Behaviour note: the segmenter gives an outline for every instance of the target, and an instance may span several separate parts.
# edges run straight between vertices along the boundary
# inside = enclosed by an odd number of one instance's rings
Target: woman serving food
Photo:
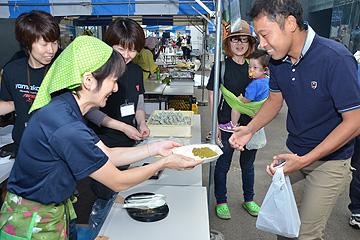
[[[8,193],[1,210],[0,225],[0,239],[68,239],[68,227],[69,219],[77,218],[71,203],[71,196],[78,181],[88,176],[102,183],[117,192],[127,189],[146,180],[159,170],[166,168],[181,170],[191,169],[202,162],[172,153],[171,149],[183,145],[172,141],[163,141],[137,147],[123,148],[109,148],[103,144],[93,131],[86,126],[83,116],[91,107],[104,107],[109,96],[118,89],[116,81],[125,69],[125,62],[120,54],[102,41],[90,36],[80,36],[75,39],[62,53],[55,61],[42,82],[38,94],[29,112],[36,111],[31,118],[21,140],[19,151],[8,180]],[[115,167],[132,163],[157,154],[165,157],[148,165],[123,171],[120,171]]]

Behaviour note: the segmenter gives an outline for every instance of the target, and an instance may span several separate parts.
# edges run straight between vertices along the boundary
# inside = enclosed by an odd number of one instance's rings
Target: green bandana
[[[79,36],[69,45],[63,51],[54,62],[43,80],[29,113],[44,106],[50,102],[51,98],[51,93],[53,93],[63,89],[74,89],[82,85],[82,77],[85,72],[94,72],[106,63],[110,57],[113,51],[113,49],[102,41],[94,37],[88,36]]]

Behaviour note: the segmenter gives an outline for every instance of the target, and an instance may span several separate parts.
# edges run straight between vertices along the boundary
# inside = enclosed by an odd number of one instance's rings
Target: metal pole
[[[201,106],[207,106],[208,104],[208,102],[204,100],[204,93],[205,85],[204,87],[205,71],[205,60],[207,40],[206,38],[207,28],[207,23],[204,19],[203,22],[203,45],[201,63],[201,85],[198,87],[202,89],[202,94],[201,101],[198,101],[198,105]]]
[[[220,69],[220,65],[221,55],[220,57],[222,42],[221,33],[222,21],[221,23],[222,13],[222,0],[217,0],[215,8],[216,8],[216,42],[215,47],[214,70],[214,78],[213,105],[212,128],[212,134],[211,143],[216,144],[217,120],[217,114],[219,94],[219,87]],[[214,162],[210,162],[209,184],[208,203],[209,207],[208,211],[209,217],[209,223],[211,226],[211,212],[213,209],[212,202],[214,189],[213,191],[214,173]]]

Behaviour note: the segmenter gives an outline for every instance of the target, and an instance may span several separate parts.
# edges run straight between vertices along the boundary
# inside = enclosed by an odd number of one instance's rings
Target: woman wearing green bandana
[[[86,126],[83,116],[91,107],[105,107],[107,98],[118,89],[116,81],[125,69],[125,63],[120,54],[98,39],[88,36],[80,36],[69,45],[56,60],[45,77],[30,112],[36,110],[29,122],[25,130],[20,144],[19,151],[8,181],[8,193],[1,210],[0,223],[0,239],[68,239],[68,220],[76,217],[70,198],[78,181],[88,176],[102,183],[117,192],[127,189],[146,180],[159,170],[166,168],[181,170],[191,169],[202,162],[181,156],[172,154],[171,149],[182,145],[173,141],[163,141],[138,147],[122,148],[109,148],[105,146],[92,130]],[[157,154],[165,157],[148,165],[124,171],[119,171],[116,166],[132,163]]]

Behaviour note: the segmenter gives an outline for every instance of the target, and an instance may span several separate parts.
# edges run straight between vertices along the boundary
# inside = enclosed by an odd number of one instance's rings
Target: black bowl
[[[158,221],[165,218],[168,214],[169,212],[169,208],[167,204],[163,205],[163,206],[151,209],[147,209],[131,208],[126,208],[126,210],[130,217],[134,219],[135,220],[142,222],[153,222]],[[154,193],[146,192],[142,192],[138,193],[132,194],[126,197],[124,203],[128,203],[127,202],[128,199],[134,196],[154,195]]]

